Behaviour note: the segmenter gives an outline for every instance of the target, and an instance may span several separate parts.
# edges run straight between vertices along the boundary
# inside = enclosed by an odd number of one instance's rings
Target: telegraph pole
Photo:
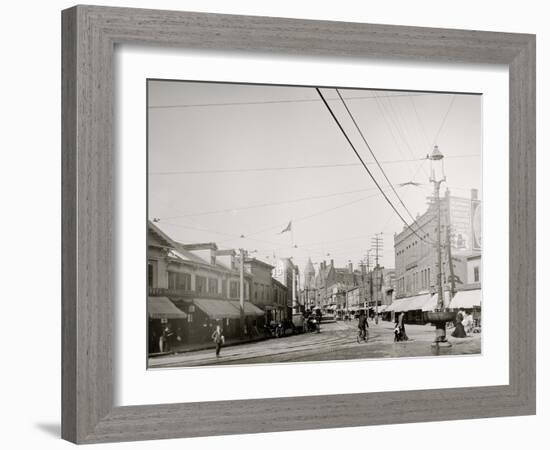
[[[370,303],[372,300],[372,272],[370,266],[370,253],[372,252],[372,248],[367,251],[367,275],[369,282],[369,293],[368,297]],[[367,314],[367,318],[368,316],[368,310],[367,306],[368,304],[365,300],[365,311]]]
[[[365,295],[366,297],[365,286],[365,263],[364,259],[360,261],[361,279],[361,287],[359,291],[359,296]],[[366,310],[366,301],[364,300],[363,302]]]
[[[379,263],[380,253],[383,249],[383,234],[381,231],[380,233],[376,233],[374,237],[372,238],[371,239],[371,246],[372,248],[375,252],[375,267],[377,268],[379,267]]]
[[[240,322],[241,328],[243,335],[246,335],[245,317],[244,302],[244,262],[246,251],[241,248],[239,249],[240,255]]]
[[[373,285],[373,271],[372,269],[369,273],[369,286],[370,300],[372,303],[373,299],[373,292],[374,294]]]
[[[379,255],[383,248],[383,234],[384,233],[380,232],[375,234],[375,236],[371,240],[371,244],[375,253],[375,267],[376,271],[380,267],[379,262]],[[378,295],[376,295],[375,304],[375,323],[378,324]],[[371,278],[371,290],[372,288],[372,276]]]
[[[293,264],[292,265],[292,312],[294,313],[297,311],[298,307],[298,302],[296,296],[296,285],[297,279],[296,274],[296,270]]]
[[[453,298],[456,292],[456,288],[455,279],[454,269],[452,260],[451,243],[450,224],[446,226],[447,230],[446,243],[448,258],[448,264],[450,276],[450,293],[449,300]]]

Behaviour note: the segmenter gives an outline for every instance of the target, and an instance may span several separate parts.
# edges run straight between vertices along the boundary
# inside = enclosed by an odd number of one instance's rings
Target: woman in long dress
[[[452,337],[459,338],[463,338],[467,337],[462,322],[464,318],[464,317],[461,311],[457,315],[455,328],[451,335]]]
[[[398,325],[400,333],[400,337],[399,340],[402,341],[407,341],[408,337],[405,330],[405,318],[404,320],[405,315],[404,312],[401,312],[398,319]]]

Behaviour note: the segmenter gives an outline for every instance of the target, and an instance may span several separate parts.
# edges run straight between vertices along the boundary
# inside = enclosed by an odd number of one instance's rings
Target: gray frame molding
[[[88,6],[76,6],[62,12],[62,235],[62,438],[78,443],[86,443],[249,433],[535,414],[535,39],[534,35],[320,21]],[[174,404],[113,407],[112,316],[114,310],[113,215],[113,51],[117,43],[151,44],[166,47],[248,51],[355,58],[376,57],[440,62],[444,61],[508,65],[510,81],[510,311],[510,383],[500,386],[360,394]]]

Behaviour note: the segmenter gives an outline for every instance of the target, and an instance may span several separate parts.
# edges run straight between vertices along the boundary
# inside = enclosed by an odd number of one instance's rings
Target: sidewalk
[[[429,323],[423,325],[417,324],[407,324],[406,322],[405,327],[406,332],[410,341],[433,342],[435,331],[435,327]],[[458,344],[468,342],[474,340],[480,340],[482,335],[481,333],[470,333],[466,338],[456,338],[452,337],[452,332],[454,331],[454,327],[448,327],[446,330],[446,337],[449,342]],[[393,329],[395,324],[389,321],[379,321],[379,325],[374,325],[374,323],[369,323],[369,326],[382,328],[388,331],[388,336],[393,337]]]
[[[151,353],[147,356],[154,357],[171,355],[211,349],[215,349],[215,343],[211,342],[202,342],[204,343],[189,344],[179,345],[175,350],[168,352],[163,352]],[[236,338],[226,339],[223,347],[233,346],[250,343],[257,342],[265,340],[270,339],[270,337],[260,335],[256,337]]]

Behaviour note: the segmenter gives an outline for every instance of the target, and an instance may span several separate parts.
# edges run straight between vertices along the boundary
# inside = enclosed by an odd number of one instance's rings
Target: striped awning
[[[166,297],[148,297],[147,306],[148,310],[148,314],[151,319],[187,319],[187,314],[183,311],[178,308]]]

